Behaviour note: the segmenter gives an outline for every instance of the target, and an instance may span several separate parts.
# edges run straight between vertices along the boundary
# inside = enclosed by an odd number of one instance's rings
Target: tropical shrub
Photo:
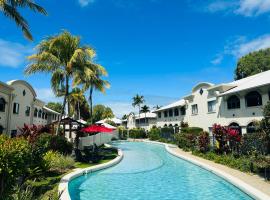
[[[127,138],[127,136],[128,130],[121,126],[119,128],[118,126],[119,139],[124,140],[128,139]]]
[[[58,152],[52,151],[48,151],[44,156],[44,160],[48,166],[49,170],[52,171],[64,172],[65,171],[68,169],[70,169],[74,166],[75,162],[73,158],[69,156],[65,156],[61,154]]]
[[[37,138],[35,145],[35,148],[39,151],[43,153],[44,153],[50,150],[57,151],[62,154],[67,155],[72,153],[73,146],[71,142],[67,141],[66,137],[53,135],[47,134],[46,133],[41,135]]]
[[[185,133],[177,133],[179,134],[175,134],[175,139],[176,143],[179,147],[180,148],[181,148],[186,151],[192,150],[196,148],[197,134]]]
[[[206,152],[208,151],[210,146],[210,142],[209,133],[204,131],[200,133],[198,139],[198,147],[201,152]]]
[[[129,137],[132,138],[138,139],[141,138],[146,138],[146,131],[144,129],[140,128],[136,128],[129,130]]]
[[[188,122],[181,121],[180,126],[181,128],[185,128],[189,127]]]
[[[159,140],[161,137],[161,133],[160,129],[159,129],[155,127],[151,128],[152,129],[148,132],[148,136],[150,140]]]
[[[25,139],[21,138],[9,138],[5,136],[0,136],[0,147],[1,145],[0,152],[0,197],[2,197],[5,199],[6,196],[12,192],[12,187],[17,184],[15,184],[17,180],[17,178],[25,175],[28,171],[31,161],[31,147],[27,141]]]
[[[24,124],[24,126],[20,128],[19,129],[19,134],[16,136],[21,137],[23,137],[29,141],[30,143],[34,143],[37,139],[42,133],[50,133],[51,131],[49,127],[41,125],[38,126],[34,125],[30,125]]]
[[[243,136],[242,143],[240,147],[240,151],[245,155],[252,155],[252,153],[256,152],[263,155],[267,153],[267,144],[268,146],[267,135],[263,132],[257,132],[250,134],[246,134]]]

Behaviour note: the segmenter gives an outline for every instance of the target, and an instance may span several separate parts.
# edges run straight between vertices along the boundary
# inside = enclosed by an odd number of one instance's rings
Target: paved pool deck
[[[211,166],[225,172],[226,173],[239,179],[251,186],[264,193],[269,196],[270,196],[270,182],[265,181],[263,178],[258,176],[259,175],[244,173],[242,172],[223,165],[219,164],[209,160],[204,159],[200,157],[194,155],[193,156],[191,152],[186,152],[179,148],[174,145],[168,145],[168,148],[175,153],[181,156],[188,157],[189,157],[196,160],[200,162]]]

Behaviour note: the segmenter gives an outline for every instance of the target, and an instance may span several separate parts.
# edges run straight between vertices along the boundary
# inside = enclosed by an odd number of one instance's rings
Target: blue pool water
[[[124,159],[115,166],[104,170],[76,178],[69,183],[69,190],[72,200],[251,200],[252,198],[221,178],[208,171],[181,159],[175,157],[169,154],[162,145],[154,144],[130,142],[121,142],[113,144],[124,151]]]

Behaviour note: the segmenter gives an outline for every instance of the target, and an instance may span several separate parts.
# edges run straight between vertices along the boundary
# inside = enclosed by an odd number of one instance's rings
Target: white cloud
[[[89,5],[90,4],[94,3],[96,1],[94,0],[78,0],[79,3],[81,7],[84,7]]]
[[[59,98],[54,95],[53,91],[49,88],[35,88],[35,90],[37,94],[37,98],[47,103],[50,102],[62,102],[62,98]]]
[[[210,62],[215,65],[220,64],[225,56],[232,56],[238,59],[239,58],[251,52],[257,51],[263,49],[270,48],[270,34],[266,34],[268,35],[263,35],[253,39],[249,40],[247,38],[242,36],[238,37],[232,41],[228,42],[225,46],[223,52],[216,55],[215,59]]]
[[[0,39],[0,66],[5,67],[10,67],[15,68],[19,67],[26,62],[26,57],[32,53],[33,53],[33,48],[31,47],[22,45],[22,44],[4,40],[2,39]]]
[[[212,12],[218,12],[222,11],[231,12],[238,15],[242,15],[248,17],[256,16],[270,12],[270,0],[233,0],[229,1],[221,0],[215,0],[207,4],[206,9],[207,11]]]
[[[234,42],[232,46],[228,45],[226,48],[226,52],[225,53],[233,55],[238,58],[247,54],[251,52],[260,50],[261,49],[265,49],[270,47],[270,35],[264,35],[262,36],[261,36],[251,40],[247,40],[245,37],[241,37]]]

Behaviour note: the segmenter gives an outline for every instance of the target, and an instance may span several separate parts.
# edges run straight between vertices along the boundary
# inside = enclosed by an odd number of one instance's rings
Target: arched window
[[[256,91],[251,91],[253,92],[250,92],[245,96],[246,104],[247,107],[259,106],[262,105],[262,98],[260,94]]]
[[[240,108],[240,99],[235,95],[233,95],[229,97],[227,101],[227,108],[230,109],[235,109]]]
[[[165,124],[164,127],[167,127],[167,124]]]
[[[35,108],[34,113],[34,117],[37,117],[38,115],[38,110],[39,109]]]
[[[45,112],[42,112],[42,119],[45,119]]]
[[[173,127],[173,125],[171,124],[169,124],[169,127]]]
[[[248,124],[246,130],[247,128],[247,133],[252,133],[256,132],[256,127],[254,122],[252,122]]]
[[[238,131],[239,134],[242,135],[242,129],[240,125],[239,127],[239,124],[234,122],[230,124],[229,127],[230,128]]]
[[[38,118],[42,118],[42,110],[40,109],[38,113]]]
[[[5,108],[6,102],[4,98],[0,98],[0,112],[5,112]]]

